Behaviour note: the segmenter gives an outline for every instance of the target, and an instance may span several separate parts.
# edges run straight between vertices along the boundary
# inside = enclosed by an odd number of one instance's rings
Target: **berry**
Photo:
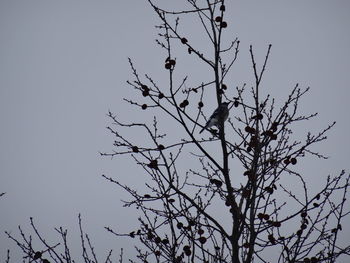
[[[217,16],[215,19],[216,22],[221,22],[222,21],[222,17],[221,16]]]
[[[265,220],[269,220],[269,215],[268,214],[264,214],[263,217]]]
[[[156,244],[159,244],[161,242],[161,238],[160,237],[156,237],[155,240],[154,240]]]
[[[205,237],[201,237],[198,239],[201,244],[205,244],[207,240]]]
[[[154,169],[158,169],[158,164],[157,160],[151,160],[151,161],[148,165],[148,167]]]
[[[281,223],[279,222],[273,222],[272,226],[273,225],[275,227],[281,227]]]
[[[191,250],[189,249],[185,250],[184,251],[186,256],[190,256],[191,254]]]
[[[132,149],[132,151],[136,153],[140,151],[139,150],[137,146],[133,146]]]
[[[189,41],[187,39],[183,37],[182,39],[181,37],[181,43],[184,44],[185,44]]]
[[[165,149],[164,145],[160,144],[159,146],[158,144],[158,150],[162,151],[163,150]]]
[[[36,260],[40,258],[41,258],[42,254],[40,251],[36,251],[38,252],[35,252],[33,259]]]
[[[222,28],[227,28],[227,22],[223,21],[220,23],[220,24]]]
[[[183,100],[185,101],[181,102],[179,106],[182,108],[184,108],[189,105],[189,104],[188,100]]]

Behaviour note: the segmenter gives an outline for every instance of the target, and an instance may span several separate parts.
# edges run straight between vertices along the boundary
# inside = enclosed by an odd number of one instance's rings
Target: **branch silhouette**
[[[319,190],[301,170],[303,161],[309,158],[327,159],[324,153],[318,152],[314,146],[326,140],[328,131],[334,127],[335,121],[314,134],[306,130],[303,139],[296,137],[294,124],[302,122],[305,128],[318,113],[305,114],[299,113],[301,98],[307,95],[309,88],[301,88],[296,83],[284,101],[264,92],[262,82],[273,46],[269,44],[263,61],[257,61],[252,44],[249,48],[253,84],[250,88],[244,83],[235,88],[226,81],[240,52],[240,41],[236,38],[227,41],[224,36],[229,25],[225,19],[229,14],[224,0],[184,0],[187,5],[183,10],[167,10],[155,1],[147,0],[159,19],[157,44],[164,53],[164,65],[159,66],[168,81],[166,85],[145,72],[140,74],[133,61],[129,58],[132,77],[127,83],[136,94],[133,98],[123,98],[126,103],[143,113],[144,121],[129,120],[125,121],[111,111],[107,115],[112,123],[107,128],[113,137],[114,149],[110,152],[100,152],[101,156],[120,158],[131,158],[144,172],[144,188],[140,190],[122,182],[122,178],[103,175],[104,179],[129,193],[131,199],[122,201],[125,207],[134,207],[137,212],[139,226],[135,229],[124,230],[105,227],[108,232],[120,238],[131,238],[135,243],[136,257],[129,262],[205,262],[210,263],[295,262],[335,262],[341,255],[350,255],[350,245],[339,242],[339,235],[343,228],[342,224],[349,216],[347,201],[350,176],[344,171],[326,178],[323,186]],[[20,228],[22,240],[17,239],[8,233],[9,238],[17,243],[29,260],[37,260],[47,254],[53,262],[72,262],[67,241],[67,232],[62,229],[56,230],[62,238],[62,244],[48,245],[31,220],[32,227],[42,246],[41,250],[36,249]],[[197,19],[198,32],[203,32],[211,49],[203,52],[201,46],[190,38],[192,32],[186,32],[185,16]],[[83,231],[80,215],[79,224],[83,262],[98,262],[98,258],[87,234]],[[192,60],[205,66],[205,80],[192,78],[191,67],[182,66],[181,61],[185,52]],[[111,262],[111,250],[104,262]],[[124,257],[122,250],[118,261],[123,263]],[[64,253],[57,252],[62,245]]]

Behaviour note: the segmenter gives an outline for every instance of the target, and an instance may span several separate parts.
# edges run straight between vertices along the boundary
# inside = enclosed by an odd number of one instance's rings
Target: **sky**
[[[128,176],[134,172],[132,160],[103,158],[98,153],[113,151],[113,139],[106,129],[110,122],[106,115],[109,109],[126,119],[144,117],[136,109],[125,103],[122,98],[133,95],[125,81],[132,78],[127,58],[131,57],[141,72],[150,74],[161,81],[166,81],[163,63],[165,56],[155,44],[157,17],[145,0],[114,1],[110,0],[91,1],[0,0],[0,117],[1,127],[0,146],[0,193],[7,192],[0,199],[0,260],[4,260],[6,248],[11,248],[13,260],[20,256],[14,245],[4,236],[4,230],[16,235],[18,224],[28,231],[29,218],[33,217],[39,228],[48,238],[55,237],[54,227],[63,226],[69,230],[73,248],[79,239],[76,230],[79,212],[82,214],[85,230],[91,234],[98,250],[104,251],[131,246],[129,239],[118,239],[105,232],[103,226],[122,228],[138,225],[132,209],[123,209],[120,200],[127,197],[125,193],[104,180],[100,175],[119,176],[128,183],[140,186],[137,177]],[[304,129],[319,130],[335,120],[338,124],[329,132],[328,141],[321,144],[319,149],[332,157],[324,163],[311,160],[303,169],[315,174],[315,185],[329,174],[339,173],[341,169],[349,169],[350,146],[347,139],[349,127],[348,102],[350,96],[348,80],[350,64],[349,1],[339,0],[279,1],[278,0],[232,1],[227,10],[228,31],[227,38],[238,37],[241,43],[239,57],[229,78],[233,86],[254,82],[249,56],[249,45],[253,45],[258,60],[263,60],[268,45],[272,43],[272,50],[263,84],[264,91],[283,101],[296,83],[311,88],[301,107],[302,112],[319,112],[319,116]],[[197,42],[200,38],[194,23],[184,24],[189,39]],[[205,76],[200,68],[183,68],[198,77]],[[180,1],[171,5],[167,2],[162,6],[180,8],[184,5]],[[207,111],[208,115],[215,106],[215,101],[209,101]],[[350,224],[344,232],[350,234]]]

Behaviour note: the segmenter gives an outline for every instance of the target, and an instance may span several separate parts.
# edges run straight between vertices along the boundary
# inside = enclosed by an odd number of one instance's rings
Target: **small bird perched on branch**
[[[203,128],[199,133],[201,133],[206,129],[208,129],[213,126],[217,126],[219,128],[221,121],[222,123],[225,122],[227,119],[229,114],[229,110],[228,108],[229,102],[224,102],[219,105],[219,106],[213,113],[208,120],[206,124]]]

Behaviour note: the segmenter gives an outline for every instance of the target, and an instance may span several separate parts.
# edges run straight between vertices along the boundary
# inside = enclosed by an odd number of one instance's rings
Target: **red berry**
[[[186,256],[190,256],[191,254],[191,250],[189,249],[184,251]]]
[[[205,237],[201,237],[198,239],[201,244],[205,244],[207,240]]]
[[[204,234],[204,230],[202,229],[198,229],[198,234],[200,235]]]
[[[269,220],[269,215],[268,214],[264,214],[263,217],[265,220]]]
[[[222,21],[222,17],[221,16],[217,16],[215,19],[216,22],[221,22]]]
[[[222,28],[226,28],[227,26],[227,22],[223,21],[222,21],[220,25],[221,25]]]

